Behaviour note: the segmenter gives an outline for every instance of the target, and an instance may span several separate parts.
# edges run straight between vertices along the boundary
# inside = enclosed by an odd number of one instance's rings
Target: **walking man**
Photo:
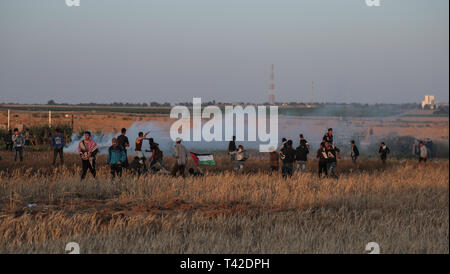
[[[420,141],[419,146],[419,163],[423,161],[425,163],[426,163],[428,154],[428,151],[426,147],[423,142],[424,141]]]
[[[333,133],[333,129],[331,128],[330,127],[325,135],[324,134],[323,141],[324,141],[332,145],[333,145],[334,138]]]
[[[6,147],[5,146],[6,151],[12,151],[13,149],[13,143],[12,138],[13,134],[11,128],[7,133],[4,138],[4,140]]]
[[[14,130],[14,134],[12,137],[13,147],[15,154],[14,159],[15,163],[17,160],[17,156],[19,153],[20,161],[21,162],[23,162],[23,150],[25,143],[25,139],[22,134],[21,134],[17,128],[15,128]]]
[[[179,172],[182,177],[184,178],[185,176],[184,172],[187,161],[187,156],[188,154],[186,149],[181,143],[181,138],[177,138],[176,140],[176,144],[174,150],[174,156],[176,160],[174,166],[172,170],[172,176],[176,177],[178,172]]]
[[[390,152],[390,150],[386,145],[384,142],[382,142],[380,148],[379,147],[379,152],[380,158],[383,164],[386,164],[387,156]]]
[[[338,179],[338,176],[335,174],[335,170],[337,166],[337,159],[340,158],[339,154],[340,152],[339,148],[338,148],[327,142],[326,141],[325,145],[327,156],[328,157],[327,166],[328,174],[332,177]]]
[[[352,148],[351,151],[351,155],[352,161],[355,165],[357,163],[357,159],[359,156],[359,151],[357,146],[356,145],[354,140],[352,140],[351,143]]]
[[[237,150],[235,140],[236,142],[236,136],[233,136],[231,141],[229,143],[228,149],[228,153],[230,156],[231,157],[231,161],[234,161],[235,159],[235,153],[232,152],[235,152]]]
[[[304,138],[303,134],[300,134],[300,143],[299,145],[296,149],[296,173],[298,173],[300,169],[302,174],[306,171],[307,157],[308,153],[309,155],[309,145],[307,141]]]
[[[82,140],[79,144],[78,148],[78,152],[81,158],[82,162],[82,169],[81,180],[84,180],[88,169],[89,169],[94,178],[96,177],[95,160],[96,155],[98,151],[98,147],[96,143],[92,140],[91,139],[91,133],[87,130],[84,135],[84,140]]]
[[[125,149],[120,145],[119,146],[118,141],[115,137],[112,140],[112,146],[109,147],[108,152],[107,164],[111,165],[110,166],[110,170],[112,178],[114,179],[116,175],[121,178],[122,172],[122,166],[125,161],[126,157]]]
[[[293,165],[295,161],[296,153],[292,146],[293,143],[292,140],[288,140],[284,146],[280,153],[280,156],[282,160],[282,175],[284,178],[291,177],[293,173]]]
[[[56,165],[56,159],[59,153],[60,159],[60,163],[63,164],[64,164],[63,153],[63,149],[65,145],[65,140],[64,135],[59,131],[61,130],[57,128],[55,131],[55,133],[52,138],[52,145],[54,153],[53,158],[53,165]]]
[[[127,130],[125,129],[127,128],[122,128],[121,130],[121,134],[117,137],[117,141],[119,145],[123,147],[125,152],[126,156],[125,160],[122,165],[123,167],[128,168],[129,162],[128,164],[127,149],[130,145],[128,137],[125,135]]]

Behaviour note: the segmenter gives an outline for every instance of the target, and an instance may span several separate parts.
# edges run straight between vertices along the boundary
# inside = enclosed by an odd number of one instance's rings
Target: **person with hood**
[[[331,144],[327,142],[325,142],[325,146],[328,160],[327,162],[327,166],[328,174],[332,177],[337,179],[339,177],[335,174],[335,170],[337,166],[337,159],[340,159],[340,154],[339,156],[340,151],[339,148],[338,148]]]
[[[378,152],[380,156],[380,158],[383,164],[386,164],[387,156],[390,152],[390,150],[386,145],[384,142],[382,142]]]
[[[420,141],[419,146],[419,163],[423,161],[425,164],[427,160],[428,152],[427,147],[425,146],[423,141]]]
[[[328,174],[327,167],[328,158],[325,146],[325,142],[322,142],[316,154],[316,157],[319,159],[318,164],[318,177],[320,178],[322,174],[323,172],[327,178]]]
[[[23,151],[25,143],[25,139],[22,134],[21,134],[17,128],[15,128],[14,130],[14,134],[12,137],[13,147],[15,154],[14,159],[15,163],[17,160],[17,156],[18,154],[20,158],[20,162],[23,162]]]
[[[282,160],[282,175],[284,178],[291,177],[293,173],[293,165],[295,161],[296,157],[296,151],[293,149],[292,144],[293,144],[292,140],[288,140],[285,144],[283,148],[280,152],[280,157]]]
[[[65,138],[63,134],[61,133],[60,129],[56,128],[55,133],[52,137],[52,141],[53,155],[53,165],[56,165],[56,160],[59,153],[60,159],[60,163],[63,164],[64,164],[63,152],[63,149],[65,145]]]
[[[127,128],[122,128],[121,131],[121,133],[117,138],[118,145],[122,146],[124,148],[126,156],[125,162],[121,165],[125,168],[128,168],[129,164],[127,154],[127,149],[130,145],[128,137],[125,135],[127,130],[125,129]]]
[[[110,166],[110,170],[112,178],[114,179],[116,175],[121,178],[122,172],[122,167],[125,162],[126,158],[126,153],[124,147],[118,144],[118,142],[117,138],[112,138],[112,145],[109,147],[108,152],[107,162]]]
[[[169,172],[163,163],[163,153],[159,148],[159,144],[154,142],[154,140],[153,138],[149,138],[149,140],[150,150],[146,150],[146,152],[151,152],[152,154],[150,158],[149,159],[150,163],[149,166],[149,170],[152,170],[152,166],[153,168],[155,164],[159,163],[159,164],[164,171],[164,172],[169,173]]]
[[[357,157],[358,158],[360,154],[357,146],[356,145],[354,140],[352,140],[351,143],[352,148],[351,149],[351,155],[352,161],[355,165],[357,161]]]
[[[303,134],[300,134],[300,141],[299,145],[296,149],[296,173],[298,173],[301,169],[301,174],[302,174],[306,171],[307,157],[308,153],[309,155],[309,145],[305,138],[304,138]]]
[[[174,156],[176,160],[174,166],[172,170],[172,176],[176,177],[178,172],[179,172],[182,177],[184,178],[185,176],[184,172],[187,161],[188,153],[186,149],[181,143],[182,139],[181,138],[177,138],[174,150]]]
[[[98,151],[98,147],[96,143],[92,140],[91,139],[91,134],[88,130],[84,134],[84,140],[82,140],[79,144],[78,148],[78,152],[81,158],[82,162],[82,169],[81,180],[84,180],[86,176],[87,172],[88,168],[89,169],[95,179],[96,173],[95,158]]]
[[[8,151],[12,151],[13,149],[13,143],[12,138],[13,134],[11,129],[9,129],[7,133],[4,137],[4,142],[6,146],[5,149]]]

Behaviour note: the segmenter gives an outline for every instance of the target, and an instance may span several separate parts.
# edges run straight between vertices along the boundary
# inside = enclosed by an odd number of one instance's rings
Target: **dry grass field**
[[[209,168],[205,177],[174,178],[161,174],[136,177],[125,173],[121,180],[110,180],[104,156],[98,157],[98,180],[92,180],[89,174],[86,181],[79,181],[80,164],[76,155],[66,155],[66,167],[50,168],[50,153],[26,153],[24,164],[12,163],[12,153],[2,152],[0,164],[0,253],[64,253],[65,244],[72,241],[80,243],[80,253],[357,253],[364,253],[367,242],[378,242],[382,253],[449,253],[449,160],[430,162],[421,167],[414,161],[391,161],[384,168],[375,160],[363,161],[357,169],[346,159],[338,164],[339,180],[317,178],[315,161],[310,161],[308,173],[285,180],[278,174],[271,175],[265,172],[268,162],[267,158],[249,159],[246,174],[232,174],[228,158],[217,158],[217,166]],[[165,161],[169,166],[173,160],[169,157]],[[35,208],[26,206],[35,202]]]

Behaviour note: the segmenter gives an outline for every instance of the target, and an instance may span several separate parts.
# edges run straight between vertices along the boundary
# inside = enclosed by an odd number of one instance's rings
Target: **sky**
[[[311,84],[315,83],[314,102],[402,103],[420,102],[425,94],[433,94],[441,102],[449,102],[449,0],[381,0],[381,7],[368,7],[364,0],[80,0],[80,7],[68,7],[63,0],[1,0],[0,5],[0,102],[29,103],[46,103],[50,98],[60,103],[163,102],[192,102],[192,97],[201,97],[202,101],[267,103],[271,63],[275,65],[275,93],[277,102],[308,102],[312,100]]]

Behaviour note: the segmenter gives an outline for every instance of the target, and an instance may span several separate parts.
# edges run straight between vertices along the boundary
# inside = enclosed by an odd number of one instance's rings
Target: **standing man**
[[[296,174],[301,168],[301,174],[303,174],[306,170],[307,156],[309,153],[309,146],[308,142],[304,138],[303,134],[300,134],[300,141],[299,145],[296,149]]]
[[[330,144],[331,145],[333,145],[333,138],[334,140],[333,133],[333,129],[331,128],[330,127],[325,135],[324,134],[323,141],[324,141]]]
[[[21,162],[23,162],[23,150],[25,143],[25,139],[22,134],[21,134],[17,128],[15,128],[14,131],[14,135],[12,136],[13,148],[15,152],[14,161],[17,161],[17,156],[19,153],[20,161]]]
[[[328,174],[327,167],[328,158],[325,146],[325,142],[322,142],[316,154],[316,157],[319,159],[318,164],[318,177],[320,178],[322,174],[323,172],[327,178]]]
[[[285,144],[281,152],[280,151],[280,156],[282,159],[282,175],[284,178],[291,177],[293,172],[293,165],[295,161],[296,152],[295,151],[292,146],[293,143],[292,140],[288,140]]]
[[[140,159],[145,159],[144,155],[142,151],[142,147],[143,141],[147,139],[146,136],[151,132],[147,132],[146,131],[145,136],[143,132],[139,132],[138,135],[138,137],[135,142],[135,150],[137,157],[142,158]]]
[[[98,147],[96,143],[92,140],[91,139],[91,133],[87,130],[84,135],[85,138],[79,143],[78,152],[80,155],[82,162],[82,169],[81,180],[85,179],[86,174],[88,169],[89,169],[95,179],[96,175],[95,162],[95,157],[98,151]]]
[[[380,148],[379,147],[379,152],[380,158],[383,164],[386,164],[387,156],[390,152],[390,150],[386,145],[384,142],[382,142]]]
[[[176,140],[176,144],[174,150],[174,156],[176,160],[172,171],[172,176],[176,177],[178,172],[180,172],[180,174],[183,178],[185,177],[184,172],[187,160],[187,156],[188,154],[186,149],[181,143],[181,138],[177,138]]]
[[[128,164],[127,152],[127,148],[130,146],[128,137],[125,135],[127,130],[125,129],[127,128],[122,128],[121,131],[121,135],[118,136],[117,139],[118,144],[123,147],[126,155],[125,160],[122,165],[123,167],[128,168],[129,162]]]
[[[335,170],[337,166],[337,161],[338,157],[340,160],[340,154],[339,156],[340,151],[339,148],[338,148],[327,142],[325,142],[325,146],[328,159],[327,164],[327,169],[330,176],[334,178],[338,179],[338,177],[335,173]]]
[[[427,160],[428,151],[426,147],[423,142],[424,141],[420,141],[419,146],[419,163],[423,161],[425,164]]]
[[[109,147],[108,152],[107,164],[111,165],[110,166],[110,170],[112,178],[113,179],[114,179],[116,175],[121,178],[122,172],[122,166],[125,161],[126,157],[126,153],[124,148],[120,145],[119,146],[118,141],[115,137],[112,140],[112,146]]]
[[[351,143],[352,148],[351,151],[351,155],[352,161],[355,165],[357,161],[357,157],[358,158],[360,154],[359,153],[358,147],[356,145],[354,140],[352,140]]]
[[[9,130],[6,135],[5,134],[4,141],[6,146],[6,150],[8,151],[12,151],[13,149],[13,145],[12,138],[13,134],[11,129],[9,129]]]
[[[64,164],[63,153],[63,149],[65,145],[65,140],[64,135],[59,131],[61,130],[57,128],[55,131],[55,133],[52,137],[52,146],[54,151],[53,160],[53,165],[56,165],[56,158],[59,153],[61,165],[62,164]]]
[[[235,153],[234,153],[237,149],[235,142],[236,140],[236,136],[233,136],[232,139],[233,140],[229,142],[228,151],[229,156],[230,154],[231,160],[232,161],[236,160],[235,159]]]

